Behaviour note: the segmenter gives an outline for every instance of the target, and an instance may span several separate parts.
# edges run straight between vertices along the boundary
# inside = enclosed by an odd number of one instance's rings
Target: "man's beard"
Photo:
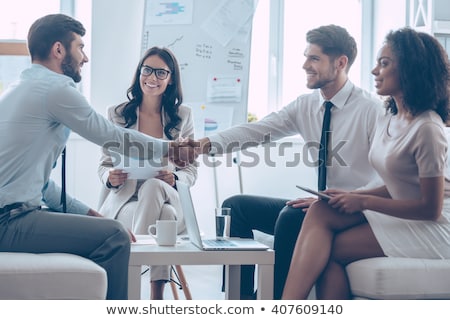
[[[327,74],[321,73],[321,77],[316,82],[312,83],[307,83],[307,88],[310,89],[320,89],[330,83],[335,81],[337,77],[337,73],[336,69],[331,66],[330,65],[330,69],[329,69]]]
[[[335,80],[333,79],[327,78],[329,79],[324,79],[317,81],[312,84],[307,84],[307,88],[310,89],[320,89],[329,83],[333,82]]]
[[[62,70],[65,75],[70,77],[75,81],[73,82],[77,83],[81,81],[81,75],[77,70],[78,65],[75,62],[71,54],[69,52],[64,59],[62,63]]]

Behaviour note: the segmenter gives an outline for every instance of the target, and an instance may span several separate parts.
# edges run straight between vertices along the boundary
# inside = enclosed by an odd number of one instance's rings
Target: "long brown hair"
[[[143,99],[143,95],[139,80],[140,78],[140,70],[145,60],[150,56],[156,55],[159,57],[166,63],[170,70],[171,84],[167,86],[166,90],[163,95],[162,100],[161,112],[163,112],[168,120],[164,128],[165,135],[171,140],[173,140],[175,136],[173,130],[180,130],[176,127],[181,121],[179,114],[178,116],[179,107],[182,103],[183,99],[181,84],[180,69],[177,61],[173,53],[168,48],[152,47],[146,51],[136,68],[132,84],[127,91],[127,97],[129,101],[121,110],[117,109],[123,105],[121,105],[116,108],[116,112],[125,119],[125,127],[130,127],[137,122],[136,110],[140,105]]]

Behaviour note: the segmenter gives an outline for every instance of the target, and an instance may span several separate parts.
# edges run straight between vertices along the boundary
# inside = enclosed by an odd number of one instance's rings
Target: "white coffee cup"
[[[148,232],[156,241],[158,245],[163,246],[173,246],[176,244],[177,236],[177,221],[173,220],[157,220],[155,224],[148,226]]]

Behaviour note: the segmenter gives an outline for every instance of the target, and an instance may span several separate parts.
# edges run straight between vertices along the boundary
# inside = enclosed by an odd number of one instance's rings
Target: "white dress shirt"
[[[327,188],[337,188],[347,190],[353,190],[364,186],[379,179],[369,162],[368,155],[374,134],[377,120],[384,110],[382,100],[347,81],[344,87],[330,100],[334,105],[331,111],[331,121],[330,128],[332,139],[330,143],[332,162],[327,171]],[[272,142],[282,138],[299,134],[305,140],[305,149],[310,154],[311,163],[306,164],[317,168],[324,109],[323,105],[324,99],[318,89],[309,94],[302,95],[279,111],[270,114],[259,121],[252,123],[239,125],[223,131],[209,137],[214,152],[218,154],[230,152],[232,147],[245,148],[266,142],[269,134]]]

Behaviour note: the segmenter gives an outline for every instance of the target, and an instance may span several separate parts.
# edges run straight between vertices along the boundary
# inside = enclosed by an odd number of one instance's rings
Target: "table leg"
[[[258,264],[258,269],[257,300],[273,300],[273,288],[274,268],[274,264]]]
[[[230,300],[239,300],[240,298],[240,278],[241,266],[239,265],[226,265],[225,268],[225,299]]]
[[[131,300],[140,300],[141,298],[141,266],[129,266],[128,275],[128,299]]]

